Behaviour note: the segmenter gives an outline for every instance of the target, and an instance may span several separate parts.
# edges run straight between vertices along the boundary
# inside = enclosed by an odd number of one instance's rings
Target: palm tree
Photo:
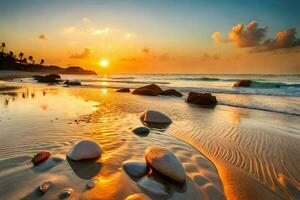
[[[27,63],[27,59],[25,57],[22,61],[22,63],[28,64]]]
[[[40,64],[43,65],[45,61],[43,60],[45,59],[41,59]]]
[[[6,44],[3,42],[1,46],[2,51],[1,51],[3,54],[4,50],[5,46],[6,48]]]
[[[33,56],[29,56],[28,59],[31,61],[33,61]]]
[[[9,55],[11,58],[14,56],[14,53],[11,51],[10,50]]]
[[[19,54],[20,60],[21,65],[23,60],[24,59],[22,59],[24,55],[24,53],[20,52]]]

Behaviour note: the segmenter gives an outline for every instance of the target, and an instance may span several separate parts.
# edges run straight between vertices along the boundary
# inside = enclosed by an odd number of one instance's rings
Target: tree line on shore
[[[6,51],[6,43],[2,42],[1,46],[0,47],[0,70],[11,70],[32,71],[42,71],[54,73],[76,74],[80,74],[93,75],[97,74],[93,71],[89,70],[85,70],[80,67],[76,66],[70,66],[66,68],[63,68],[58,66],[52,65],[48,65],[50,66],[44,65],[46,60],[42,59],[41,58],[39,63],[36,63],[32,55],[25,57],[25,53],[21,52],[17,55],[12,51]]]
[[[2,42],[1,47],[1,52],[0,56],[12,62],[17,62],[21,64],[28,64],[28,60],[29,62],[30,60],[31,64],[35,64],[35,60],[34,59],[31,55],[26,58],[23,52],[20,52],[18,56],[13,53],[15,52],[11,51],[7,52],[9,53],[5,53],[5,51],[6,43]],[[46,62],[45,61],[44,59],[41,59],[39,64],[42,65]]]

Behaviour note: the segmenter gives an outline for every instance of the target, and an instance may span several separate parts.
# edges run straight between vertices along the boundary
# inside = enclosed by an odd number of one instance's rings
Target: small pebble
[[[46,160],[51,156],[51,153],[47,151],[42,151],[40,152],[33,157],[31,161],[32,162],[34,166],[36,166],[40,164]]]
[[[43,193],[47,192],[50,187],[50,182],[48,181],[44,182],[39,186],[39,191],[43,192]]]
[[[91,180],[89,180],[86,185],[87,185],[87,188],[90,189],[95,187],[97,183],[97,180],[93,179]]]
[[[72,194],[74,190],[72,188],[68,188],[64,190],[60,195],[61,198],[66,198],[72,195]]]

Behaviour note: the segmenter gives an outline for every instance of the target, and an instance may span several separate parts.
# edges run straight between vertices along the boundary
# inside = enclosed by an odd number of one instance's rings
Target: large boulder
[[[145,153],[145,157],[146,161],[150,166],[152,168],[164,175],[175,181],[180,183],[184,183],[186,179],[186,175],[183,167],[181,163],[174,154],[167,149],[161,147],[155,146],[151,146],[146,149]]]
[[[213,96],[209,93],[202,93],[190,92],[187,99],[187,102],[190,103],[202,105],[215,105],[217,104],[217,100],[215,96]]]
[[[148,85],[141,87],[135,89],[132,93],[132,94],[143,95],[156,96],[163,91],[158,85],[154,84],[149,84],[151,85]]]
[[[173,89],[167,89],[169,90],[165,90],[159,93],[159,95],[172,96],[182,97],[183,95],[183,94]]]
[[[124,170],[129,176],[134,177],[141,177],[147,174],[148,168],[147,164],[145,162],[132,160],[128,160],[123,162],[122,166]]]
[[[157,123],[168,124],[172,123],[172,120],[168,116],[163,113],[158,111],[148,110],[146,111],[142,114],[140,118],[143,122],[148,123]]]
[[[130,89],[128,88],[122,88],[115,91],[117,92],[126,93],[130,93]]]
[[[51,74],[49,75],[42,76],[36,75],[38,76],[33,76],[34,79],[41,83],[58,83],[62,80],[59,79],[61,79],[60,75],[56,74]]]
[[[234,87],[250,87],[252,82],[251,80],[241,80],[237,81],[234,85]]]
[[[101,156],[102,150],[100,146],[97,142],[90,140],[81,140],[81,141],[74,145],[69,151],[67,155],[68,158],[75,161],[82,160],[93,159],[97,158]]]

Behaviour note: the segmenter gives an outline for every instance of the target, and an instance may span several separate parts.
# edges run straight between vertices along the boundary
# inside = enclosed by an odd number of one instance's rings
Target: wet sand
[[[0,192],[3,199],[38,199],[42,197],[36,192],[36,187],[44,181],[50,181],[53,186],[42,198],[47,199],[58,198],[61,191],[67,187],[72,187],[75,191],[71,199],[124,199],[128,196],[135,193],[144,193],[154,199],[210,199],[214,197],[224,200],[222,183],[213,164],[199,152],[188,144],[183,142],[168,134],[166,129],[152,128],[150,134],[145,137],[138,136],[131,132],[134,127],[142,125],[138,118],[145,108],[133,109],[125,102],[131,103],[139,97],[128,94],[122,94],[116,93],[112,90],[80,89],[53,87],[33,87],[17,89],[13,95],[4,93],[0,96],[2,115],[0,121],[1,134],[0,165],[1,171]],[[168,181],[164,182],[168,192],[168,196],[158,196],[139,187],[135,181],[122,170],[122,162],[128,160],[144,160],[144,152],[147,147],[153,145],[163,146],[175,153],[182,163],[188,176],[187,183],[183,186],[179,186]],[[103,149],[103,154],[97,162],[83,163],[66,160],[65,155],[74,143],[83,138],[87,138],[97,141]],[[50,150],[53,154],[53,158],[47,163],[33,168],[30,160],[34,154],[42,150]],[[87,181],[93,178],[98,181],[97,186],[89,191],[86,187]],[[120,101],[125,98],[129,98],[128,101]]]
[[[4,199],[57,199],[64,188],[70,187],[76,190],[70,199],[123,199],[134,193],[143,193],[154,199],[288,199],[299,198],[299,173],[300,166],[299,151],[299,117],[218,105],[213,109],[202,108],[198,106],[186,104],[182,98],[162,97],[148,97],[117,93],[110,89],[66,88],[27,84],[23,88],[12,91],[0,91],[0,144],[0,193]],[[122,162],[128,160],[144,160],[144,150],[151,145],[156,145],[166,147],[176,155],[182,163],[188,176],[186,185],[182,186],[162,181],[168,192],[168,196],[158,196],[142,189],[137,185],[135,180],[128,176],[122,169]],[[85,138],[97,141],[103,149],[102,157],[95,162],[87,163],[77,163],[66,160],[65,155],[74,143]],[[145,137],[141,137],[130,132],[134,127],[142,125],[139,119],[140,115],[147,109],[158,110],[168,114],[174,122],[166,129],[152,128],[150,134]],[[33,169],[30,160],[33,155],[42,150],[49,150],[54,154],[49,163]],[[41,196],[34,189],[42,182],[47,180],[51,181],[53,186],[45,195]],[[93,178],[97,180],[97,184],[95,188],[88,190],[86,186],[87,181]]]

